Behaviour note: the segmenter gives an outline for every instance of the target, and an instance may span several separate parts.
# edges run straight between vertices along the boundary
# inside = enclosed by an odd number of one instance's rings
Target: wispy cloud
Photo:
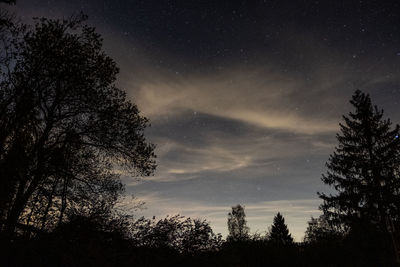
[[[303,81],[290,79],[267,73],[239,73],[232,71],[216,77],[191,77],[180,80],[174,77],[170,80],[146,83],[141,86],[136,97],[143,113],[155,121],[166,116],[178,116],[182,113],[189,111],[199,112],[224,118],[237,120],[264,128],[285,130],[290,132],[311,134],[323,132],[331,132],[337,130],[337,121],[320,113],[302,115],[301,110],[304,103],[298,102],[293,94],[304,86]],[[316,108],[318,103],[315,103]]]
[[[190,137],[184,142],[177,137],[154,137],[152,140],[158,144],[156,151],[159,159],[159,164],[155,176],[147,178],[145,180],[163,181],[161,182],[184,180],[198,178],[207,172],[224,174],[246,169],[250,172],[263,172],[267,176],[276,173],[276,165],[283,165],[290,159],[294,160],[299,157],[314,157],[320,155],[327,156],[333,148],[332,138],[304,135],[294,135],[277,132],[267,132],[261,129],[259,132],[248,132],[245,130],[239,134],[225,134],[223,131],[210,133],[206,130],[200,130],[196,134],[202,137],[200,144],[194,137]],[[298,172],[295,168],[290,171]]]

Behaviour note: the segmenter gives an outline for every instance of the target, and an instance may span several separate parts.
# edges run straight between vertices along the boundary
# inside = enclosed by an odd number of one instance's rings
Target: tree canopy
[[[132,233],[132,240],[136,246],[154,248],[166,248],[174,250],[181,253],[197,253],[217,250],[222,245],[222,236],[219,234],[214,234],[208,222],[204,220],[187,218],[179,215],[169,216],[163,219],[156,221],[154,217],[152,220],[146,219],[143,217],[134,222],[131,229]]]
[[[135,176],[146,176],[152,174],[155,168],[154,145],[147,142],[144,136],[144,130],[149,124],[147,119],[140,115],[137,106],[128,100],[125,92],[115,86],[116,76],[119,71],[114,61],[103,52],[101,38],[94,28],[84,25],[85,16],[81,15],[64,20],[38,19],[33,27],[23,27],[16,31],[11,31],[2,48],[6,57],[1,67],[0,86],[0,174],[2,231],[12,234],[17,223],[31,224],[42,229],[54,227],[70,215],[82,214],[109,209],[123,189],[119,176],[123,172]]]
[[[305,230],[304,242],[309,243],[318,243],[334,241],[339,241],[344,237],[344,233],[340,231],[340,227],[336,227],[328,222],[324,215],[322,215],[317,218],[311,217],[310,221],[308,221],[308,225],[306,231]]]
[[[241,241],[245,240],[249,238],[249,227],[247,226],[247,222],[245,218],[246,216],[244,211],[244,207],[240,206],[242,205],[239,205],[232,207],[232,211],[228,214],[228,226],[229,234],[227,239],[231,241]]]

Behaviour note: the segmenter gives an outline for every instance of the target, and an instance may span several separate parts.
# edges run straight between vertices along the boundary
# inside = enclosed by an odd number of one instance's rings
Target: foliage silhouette
[[[400,218],[400,181],[399,177],[400,155],[399,124],[392,129],[390,119],[383,119],[383,111],[372,105],[370,96],[357,90],[354,94],[350,102],[356,110],[343,117],[344,121],[341,125],[341,133],[336,135],[339,143],[327,164],[328,171],[322,178],[323,182],[335,188],[338,194],[334,195],[319,194],[323,201],[321,207],[327,220],[334,225],[350,232],[350,237],[364,239],[368,244],[376,244],[376,248],[367,248],[372,252],[380,252],[386,255],[386,251],[391,250],[394,257],[398,257],[398,239],[397,235]],[[365,231],[370,232],[369,241],[365,239]],[[383,256],[378,254],[377,259]]]
[[[132,240],[136,246],[140,246],[154,248],[166,248],[174,250],[180,253],[187,253],[191,254],[201,252],[214,251],[218,250],[222,243],[222,236],[219,234],[215,235],[207,221],[198,219],[185,218],[184,216],[176,215],[175,216],[167,217],[156,222],[154,218],[150,220],[143,217],[134,222],[131,229]]]
[[[244,211],[244,207],[240,205],[235,205],[237,206],[232,207],[232,211],[228,214],[228,228],[229,234],[227,238],[228,241],[243,241],[248,239],[249,237],[249,229],[247,226],[247,222],[245,218],[246,216]]]
[[[321,217],[315,218],[311,217],[311,219],[308,223],[308,226],[305,233],[304,242],[307,243],[312,243],[316,244],[329,242],[331,241],[336,242],[334,241],[339,241],[343,239],[346,233],[340,231],[340,229],[336,228],[327,221],[324,215],[319,216]]]
[[[148,125],[147,119],[141,116],[136,106],[127,100],[126,94],[114,85],[118,70],[114,61],[102,51],[102,41],[100,36],[94,29],[83,24],[86,16],[80,15],[67,20],[53,20],[43,19],[37,20],[33,28],[21,28],[22,32],[12,35],[11,41],[4,47],[11,58],[2,69],[0,85],[0,125],[2,129],[0,136],[0,165],[1,187],[7,188],[7,196],[1,198],[1,205],[2,232],[9,237],[13,236],[17,223],[23,223],[42,229],[51,229],[73,216],[111,208],[123,189],[116,167],[133,175],[142,176],[150,175],[155,167],[154,146],[146,141],[143,132]]]
[[[284,217],[278,212],[276,216],[274,217],[272,226],[268,234],[268,241],[274,244],[275,245],[284,245],[282,246],[294,244],[293,243],[293,239],[290,233],[289,232],[287,225],[285,223]]]

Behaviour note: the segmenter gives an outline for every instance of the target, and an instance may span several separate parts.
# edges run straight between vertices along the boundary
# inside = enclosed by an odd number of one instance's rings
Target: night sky
[[[283,214],[290,230],[297,241],[301,240],[310,216],[319,216],[317,191],[329,191],[320,179],[325,170],[325,163],[336,144],[335,136],[342,115],[352,110],[348,100],[357,88],[369,93],[374,101],[394,123],[400,123],[400,1],[322,1],[281,0],[247,1],[192,1],[140,1],[130,0],[89,1],[67,0],[63,1],[17,0],[17,5],[11,8],[24,22],[32,23],[32,17],[68,17],[81,11],[89,15],[88,24],[94,26],[104,39],[104,49],[117,63],[121,70],[118,79],[118,85],[125,90],[144,115],[150,119],[152,126],[145,132],[148,139],[157,145],[158,167],[154,176],[138,181],[131,177],[124,177],[127,192],[146,202],[145,209],[134,213],[140,215],[162,217],[168,214],[180,214],[209,220],[215,232],[227,233],[227,215],[232,205],[244,204],[251,232],[264,233],[272,223],[273,216],[279,211]]]

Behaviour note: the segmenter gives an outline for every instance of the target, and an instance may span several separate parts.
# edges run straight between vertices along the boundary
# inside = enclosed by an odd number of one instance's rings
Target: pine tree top
[[[278,212],[276,216],[274,217],[273,224],[271,227],[268,237],[270,242],[281,245],[285,245],[293,243],[293,239],[290,233],[289,232],[287,225],[285,223],[284,217]]]

